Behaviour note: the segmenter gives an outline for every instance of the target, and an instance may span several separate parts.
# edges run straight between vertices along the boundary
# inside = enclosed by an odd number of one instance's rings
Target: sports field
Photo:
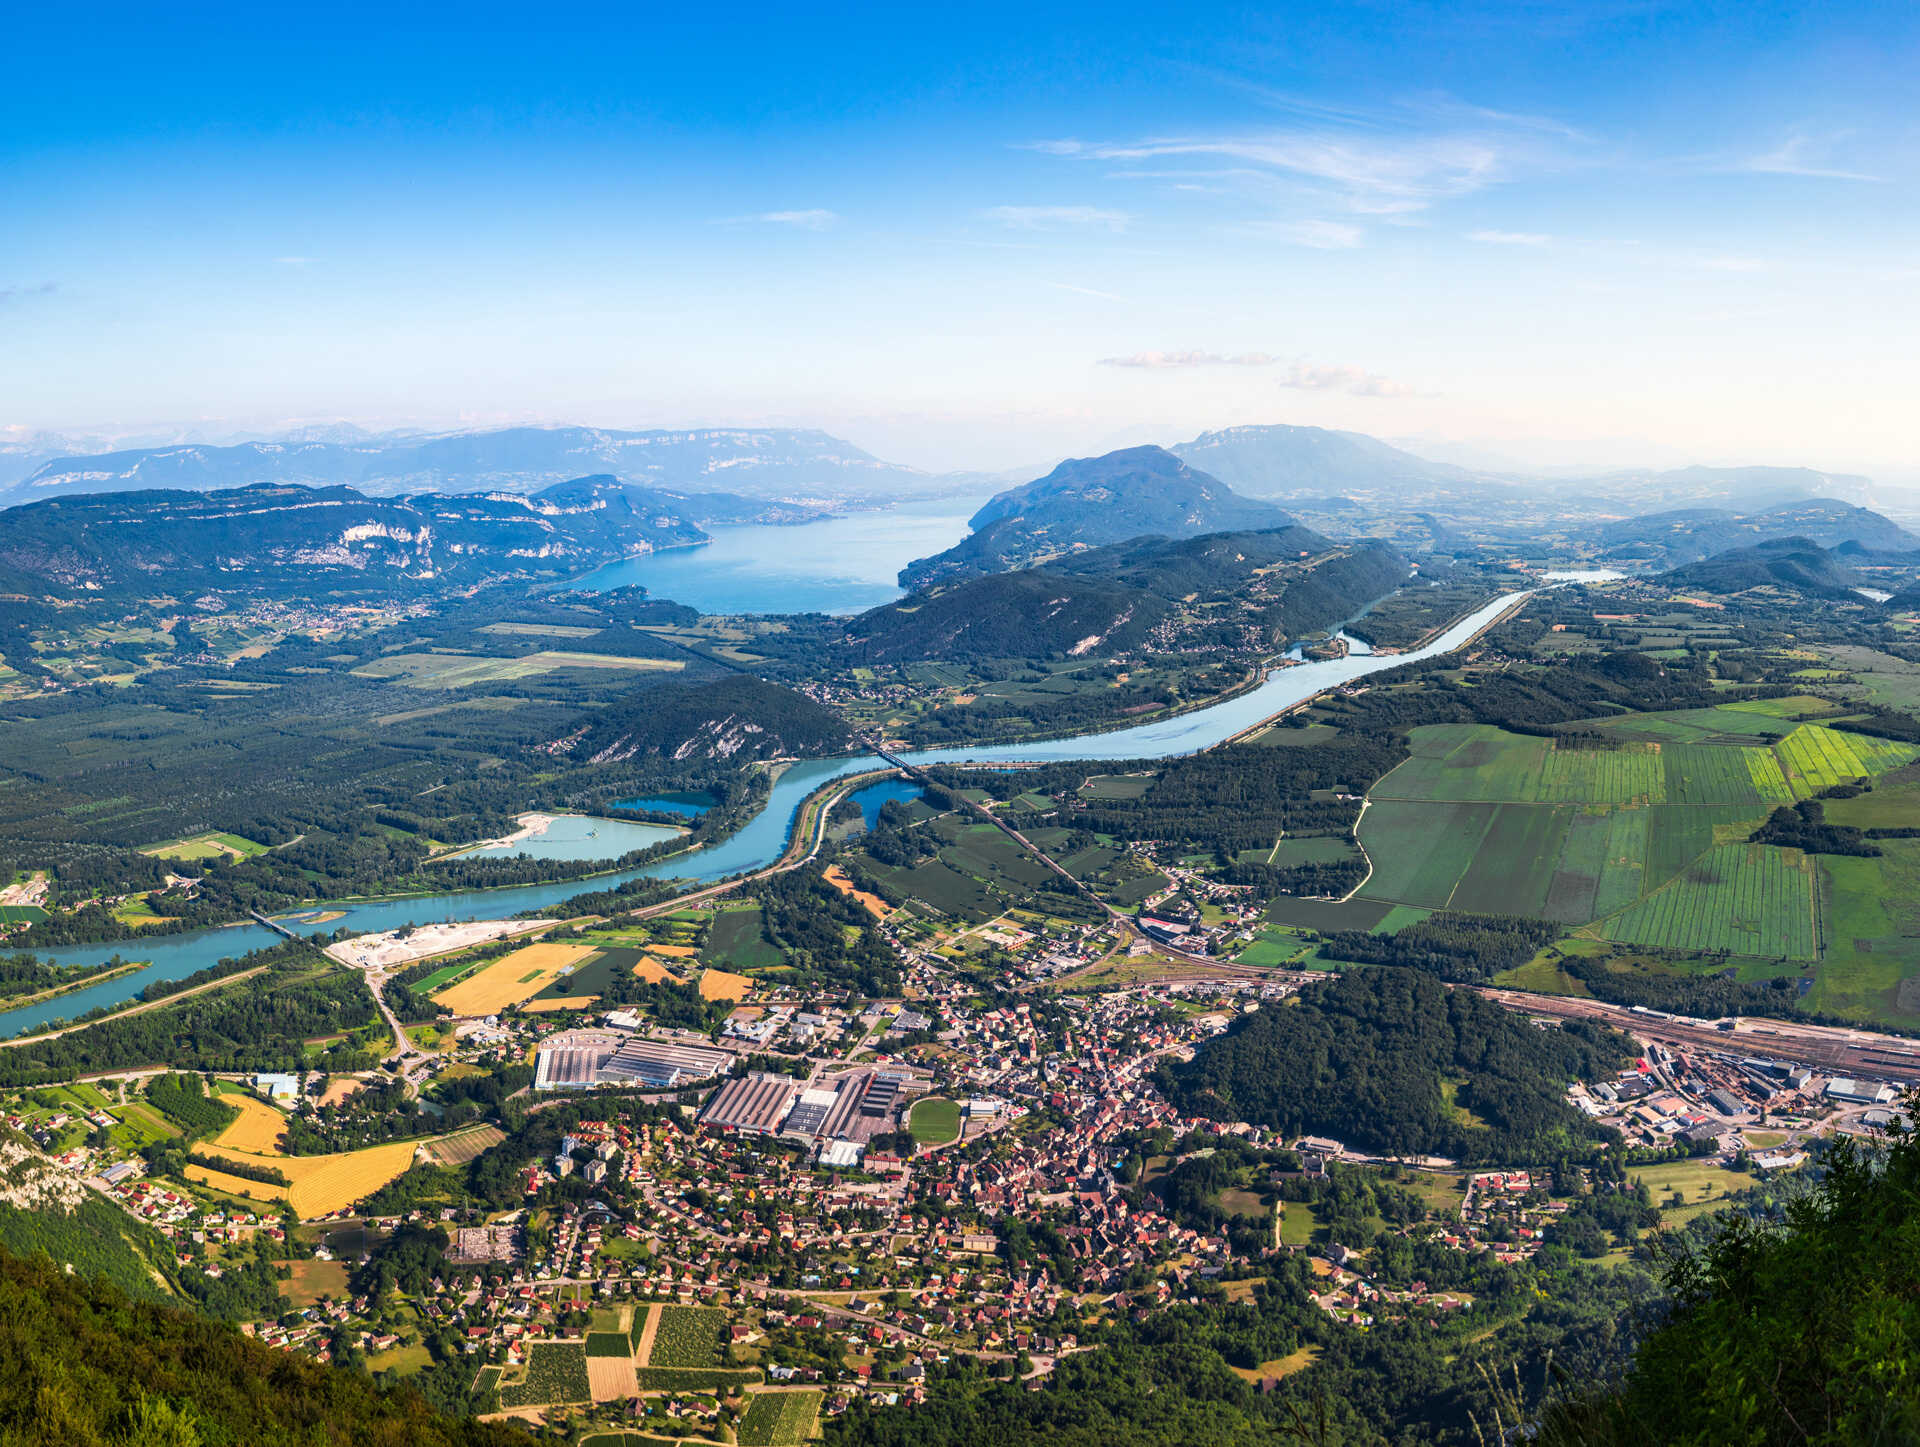
[[[595,952],[596,946],[561,942],[541,942],[520,948],[431,996],[456,1015],[477,1016],[491,1015],[529,999],[546,988],[566,970]]]
[[[916,1142],[931,1144],[942,1144],[958,1137],[961,1132],[960,1107],[956,1101],[942,1098],[928,1098],[915,1103],[909,1118],[909,1129]]]

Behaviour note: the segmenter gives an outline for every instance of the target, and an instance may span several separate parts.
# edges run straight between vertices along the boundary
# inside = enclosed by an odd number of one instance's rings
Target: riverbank
[[[28,996],[3,1001],[7,1009],[27,1009],[89,987],[105,984],[126,975],[147,969],[149,961],[132,961],[116,967],[94,972]]]
[[[268,968],[262,965],[163,996],[159,999],[141,1002],[127,1009],[78,1022],[34,1035],[0,1039],[0,1048],[27,1045],[58,1038],[77,1031],[120,1020],[213,990],[251,979]]]

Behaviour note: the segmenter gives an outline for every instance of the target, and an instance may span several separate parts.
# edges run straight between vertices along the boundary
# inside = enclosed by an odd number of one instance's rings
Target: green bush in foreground
[[[1880,1164],[1850,1142],[1839,1142],[1826,1157],[1826,1177],[1808,1196],[1790,1206],[1780,1227],[1765,1227],[1736,1217],[1703,1251],[1674,1257],[1668,1272],[1675,1303],[1671,1318],[1644,1341],[1623,1386],[1549,1408],[1535,1441],[1543,1447],[1616,1447],[1651,1442],[1703,1447],[1737,1444],[1889,1444],[1920,1442],[1920,1139],[1898,1139]]]

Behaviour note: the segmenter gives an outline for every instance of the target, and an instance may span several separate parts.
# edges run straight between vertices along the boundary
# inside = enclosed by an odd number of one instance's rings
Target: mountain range
[[[1791,501],[1759,512],[1738,512],[1726,509],[1692,508],[1650,514],[1604,526],[1597,539],[1608,560],[1630,568],[1672,567],[1779,538],[1802,538],[1828,549],[1851,543],[1875,552],[1899,553],[1920,549],[1920,539],[1876,512],[1833,499]]]
[[[632,486],[603,475],[573,479],[528,495],[496,493],[371,498],[349,488],[267,484],[210,492],[163,491],[78,495],[0,511],[0,588],[34,596],[133,591],[320,589],[358,593],[409,592],[511,578],[534,579],[573,576],[611,559],[708,540],[697,520],[778,520],[787,511],[728,494],[689,496]]]
[[[1360,433],[1287,425],[1263,425],[1211,431],[1169,449],[1175,456],[1251,498],[1336,494],[1390,488],[1455,487],[1488,476],[1448,464],[1431,462]]]
[[[352,429],[307,429],[276,440],[152,447],[48,460],[0,495],[0,506],[64,495],[154,489],[209,491],[269,483],[351,487],[373,495],[496,490],[526,492],[588,473],[608,473],[629,482],[672,489],[717,490],[764,499],[825,499],[890,494],[925,485],[927,475],[879,459],[823,431],[791,429],[694,429],[622,431],[582,427],[516,427],[433,436],[410,433],[371,435]]]
[[[1063,462],[1043,478],[999,493],[970,518],[971,535],[945,552],[910,563],[899,575],[900,586],[913,590],[941,581],[1016,570],[1081,549],[1143,536],[1180,537],[1285,526],[1292,520],[1277,507],[1240,496],[1216,478],[1187,465],[1165,448],[1143,446]]]

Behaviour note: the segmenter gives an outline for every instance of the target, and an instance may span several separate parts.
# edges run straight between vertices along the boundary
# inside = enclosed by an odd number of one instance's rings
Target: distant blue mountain
[[[580,427],[516,427],[436,436],[405,434],[360,437],[334,429],[226,446],[180,445],[57,458],[42,464],[0,497],[0,504],[14,505],[63,495],[153,489],[204,491],[271,482],[318,486],[349,486],[368,494],[531,491],[585,474],[602,473],[649,486],[783,499],[888,495],[925,483],[925,475],[875,458],[851,444],[820,431],[787,429],[710,429],[619,431]]]

